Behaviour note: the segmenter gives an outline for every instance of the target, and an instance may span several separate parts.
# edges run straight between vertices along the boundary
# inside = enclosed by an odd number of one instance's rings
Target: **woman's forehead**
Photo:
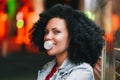
[[[50,19],[47,24],[46,26],[46,30],[48,28],[62,28],[66,27],[66,23],[64,19],[58,18],[55,17],[55,18]]]

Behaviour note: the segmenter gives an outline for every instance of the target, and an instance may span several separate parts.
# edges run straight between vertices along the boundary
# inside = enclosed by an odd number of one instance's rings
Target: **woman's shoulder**
[[[82,64],[78,64],[67,68],[64,70],[68,70],[66,71],[71,73],[75,72],[80,73],[82,72],[86,73],[93,74],[93,70],[92,66],[87,63],[80,63]],[[67,67],[67,66],[66,65],[66,67]]]
[[[94,80],[93,68],[87,63],[82,63],[80,64],[75,66],[70,70],[70,74],[68,78],[67,79],[69,80],[70,79],[74,80],[72,79],[77,80]]]
[[[55,59],[52,60],[46,63],[43,67],[43,69],[49,68],[54,66],[56,63]]]
[[[67,59],[66,59],[60,68],[61,68],[67,72],[75,71],[78,70],[78,71],[82,70],[86,71],[84,70],[88,71],[93,72],[93,69],[91,65],[87,63],[84,62],[84,63],[75,64],[70,61]]]
[[[42,69],[38,70],[38,79],[39,80],[39,79],[42,80],[49,74],[54,65],[55,65],[56,61],[54,60],[47,62],[43,67]],[[42,76],[42,79],[41,78]]]
[[[91,65],[87,63],[82,63],[80,64],[75,66],[74,69],[82,69],[86,70],[93,71],[93,69]]]
[[[66,66],[63,70],[60,71],[63,73],[61,76],[65,78],[67,80],[94,80],[94,76],[92,67],[90,67],[92,66],[87,63],[83,63],[75,65],[76,64],[71,63],[70,65],[70,63],[67,65]],[[63,71],[64,72],[62,72],[62,71]]]

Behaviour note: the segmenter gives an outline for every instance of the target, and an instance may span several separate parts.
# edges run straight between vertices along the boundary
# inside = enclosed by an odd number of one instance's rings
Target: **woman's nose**
[[[45,35],[44,38],[45,41],[50,40],[52,39],[52,35],[53,34],[49,33]]]

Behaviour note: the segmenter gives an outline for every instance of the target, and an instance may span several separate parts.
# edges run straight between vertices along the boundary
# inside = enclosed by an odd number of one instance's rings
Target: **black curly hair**
[[[103,40],[104,32],[98,25],[97,25],[92,21],[86,17],[84,13],[79,10],[75,10],[68,6],[63,6],[59,4],[57,4],[48,10],[40,14],[40,19],[36,22],[31,30],[31,41],[35,46],[39,47],[40,52],[45,52],[45,50],[43,46],[44,42],[44,36],[45,32],[44,31],[47,24],[50,19],[57,17],[63,19],[66,21],[67,27],[69,34],[70,41],[69,43],[68,52],[69,60],[73,63],[77,64],[85,62],[91,65],[92,67],[96,63],[98,59],[101,54],[102,48],[104,44],[104,38]]]

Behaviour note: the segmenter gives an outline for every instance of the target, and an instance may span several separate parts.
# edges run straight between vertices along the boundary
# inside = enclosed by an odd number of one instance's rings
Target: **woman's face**
[[[46,33],[44,37],[44,41],[51,41],[53,43],[53,47],[51,49],[47,50],[48,55],[55,55],[56,56],[62,54],[68,54],[67,51],[68,46],[69,42],[68,31],[66,25],[66,21],[65,23],[64,19],[58,18],[52,18],[48,23],[45,29],[45,33]]]

